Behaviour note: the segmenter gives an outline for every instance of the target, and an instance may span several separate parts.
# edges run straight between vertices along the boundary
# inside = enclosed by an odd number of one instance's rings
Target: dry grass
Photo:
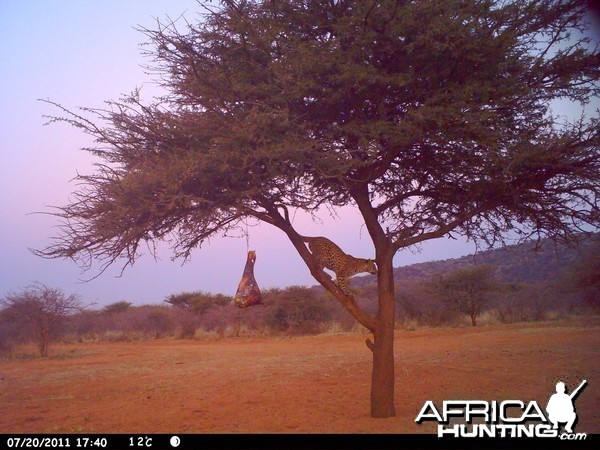
[[[366,334],[341,332],[336,327],[324,335],[293,337],[221,337],[199,333],[196,340],[161,339],[144,341],[89,342],[54,345],[49,358],[28,358],[35,348],[21,347],[22,357],[0,363],[0,433],[80,432],[85,433],[137,433],[270,432],[431,433],[430,424],[416,425],[414,419],[426,400],[461,399],[534,399],[544,406],[557,379],[563,379],[569,387],[583,379],[594,380],[599,376],[597,341],[600,337],[600,318],[590,317],[577,320],[437,329],[396,330],[396,417],[383,420],[369,418],[371,354],[364,344]],[[591,382],[577,399],[578,432],[600,432],[600,390]]]

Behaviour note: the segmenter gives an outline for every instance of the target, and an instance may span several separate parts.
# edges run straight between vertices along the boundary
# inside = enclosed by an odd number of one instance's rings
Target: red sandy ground
[[[371,355],[364,342],[366,336],[350,334],[289,338],[235,338],[212,341],[160,340],[140,342],[90,343],[54,346],[55,358],[0,361],[0,433],[238,433],[242,432],[309,433],[433,433],[437,429],[431,422],[418,425],[413,421],[427,399],[440,404],[444,399],[535,400],[544,408],[557,380],[562,379],[571,389],[585,378],[589,383],[577,398],[578,432],[599,433],[599,357],[600,317],[585,320],[489,326],[475,328],[398,330],[396,336],[396,418],[374,419],[369,417]]]

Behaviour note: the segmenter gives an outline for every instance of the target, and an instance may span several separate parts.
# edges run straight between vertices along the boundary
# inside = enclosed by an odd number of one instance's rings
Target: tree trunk
[[[393,257],[395,251],[384,234],[368,201],[368,193],[357,192],[356,196],[364,201],[358,202],[375,245],[378,270],[378,293],[379,305],[377,317],[373,318],[356,304],[353,297],[343,293],[336,284],[332,282],[315,262],[313,257],[306,247],[302,238],[294,229],[291,224],[286,210],[285,217],[280,216],[275,207],[270,208],[271,218],[270,223],[284,231],[298,252],[309,268],[313,276],[317,281],[337,298],[340,302],[360,323],[373,332],[375,343],[367,338],[367,345],[373,354],[373,363],[371,393],[371,416],[377,418],[391,417],[395,415],[394,400],[394,332],[395,310],[393,267]]]
[[[48,355],[49,333],[49,331],[44,328],[43,327],[40,331],[40,340],[38,345],[41,357],[47,357]]]
[[[475,314],[470,314],[471,322],[472,322],[472,326],[474,327],[478,324],[476,324],[476,319],[477,315]]]
[[[383,418],[395,416],[394,397],[395,378],[394,359],[394,330],[395,312],[394,287],[392,261],[393,255],[386,255],[385,258],[378,258],[378,292],[379,308],[376,320],[376,329],[374,333],[374,343],[367,343],[373,354],[373,361],[371,395],[371,416],[375,418]]]

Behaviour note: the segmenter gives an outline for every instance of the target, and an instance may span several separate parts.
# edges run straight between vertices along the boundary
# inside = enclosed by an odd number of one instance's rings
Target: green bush
[[[178,294],[171,295],[164,301],[173,306],[190,310],[197,314],[202,315],[206,313],[211,308],[217,306],[223,306],[228,304],[232,301],[232,297],[227,296],[220,294],[213,294],[200,291],[195,292],[185,292]]]

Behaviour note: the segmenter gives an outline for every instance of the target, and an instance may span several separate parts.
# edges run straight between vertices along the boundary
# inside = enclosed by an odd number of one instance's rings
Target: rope
[[[245,232],[244,232],[246,240],[246,253],[248,253],[250,248],[250,238],[248,228],[248,224],[246,219],[244,219],[243,222],[245,226]]]

